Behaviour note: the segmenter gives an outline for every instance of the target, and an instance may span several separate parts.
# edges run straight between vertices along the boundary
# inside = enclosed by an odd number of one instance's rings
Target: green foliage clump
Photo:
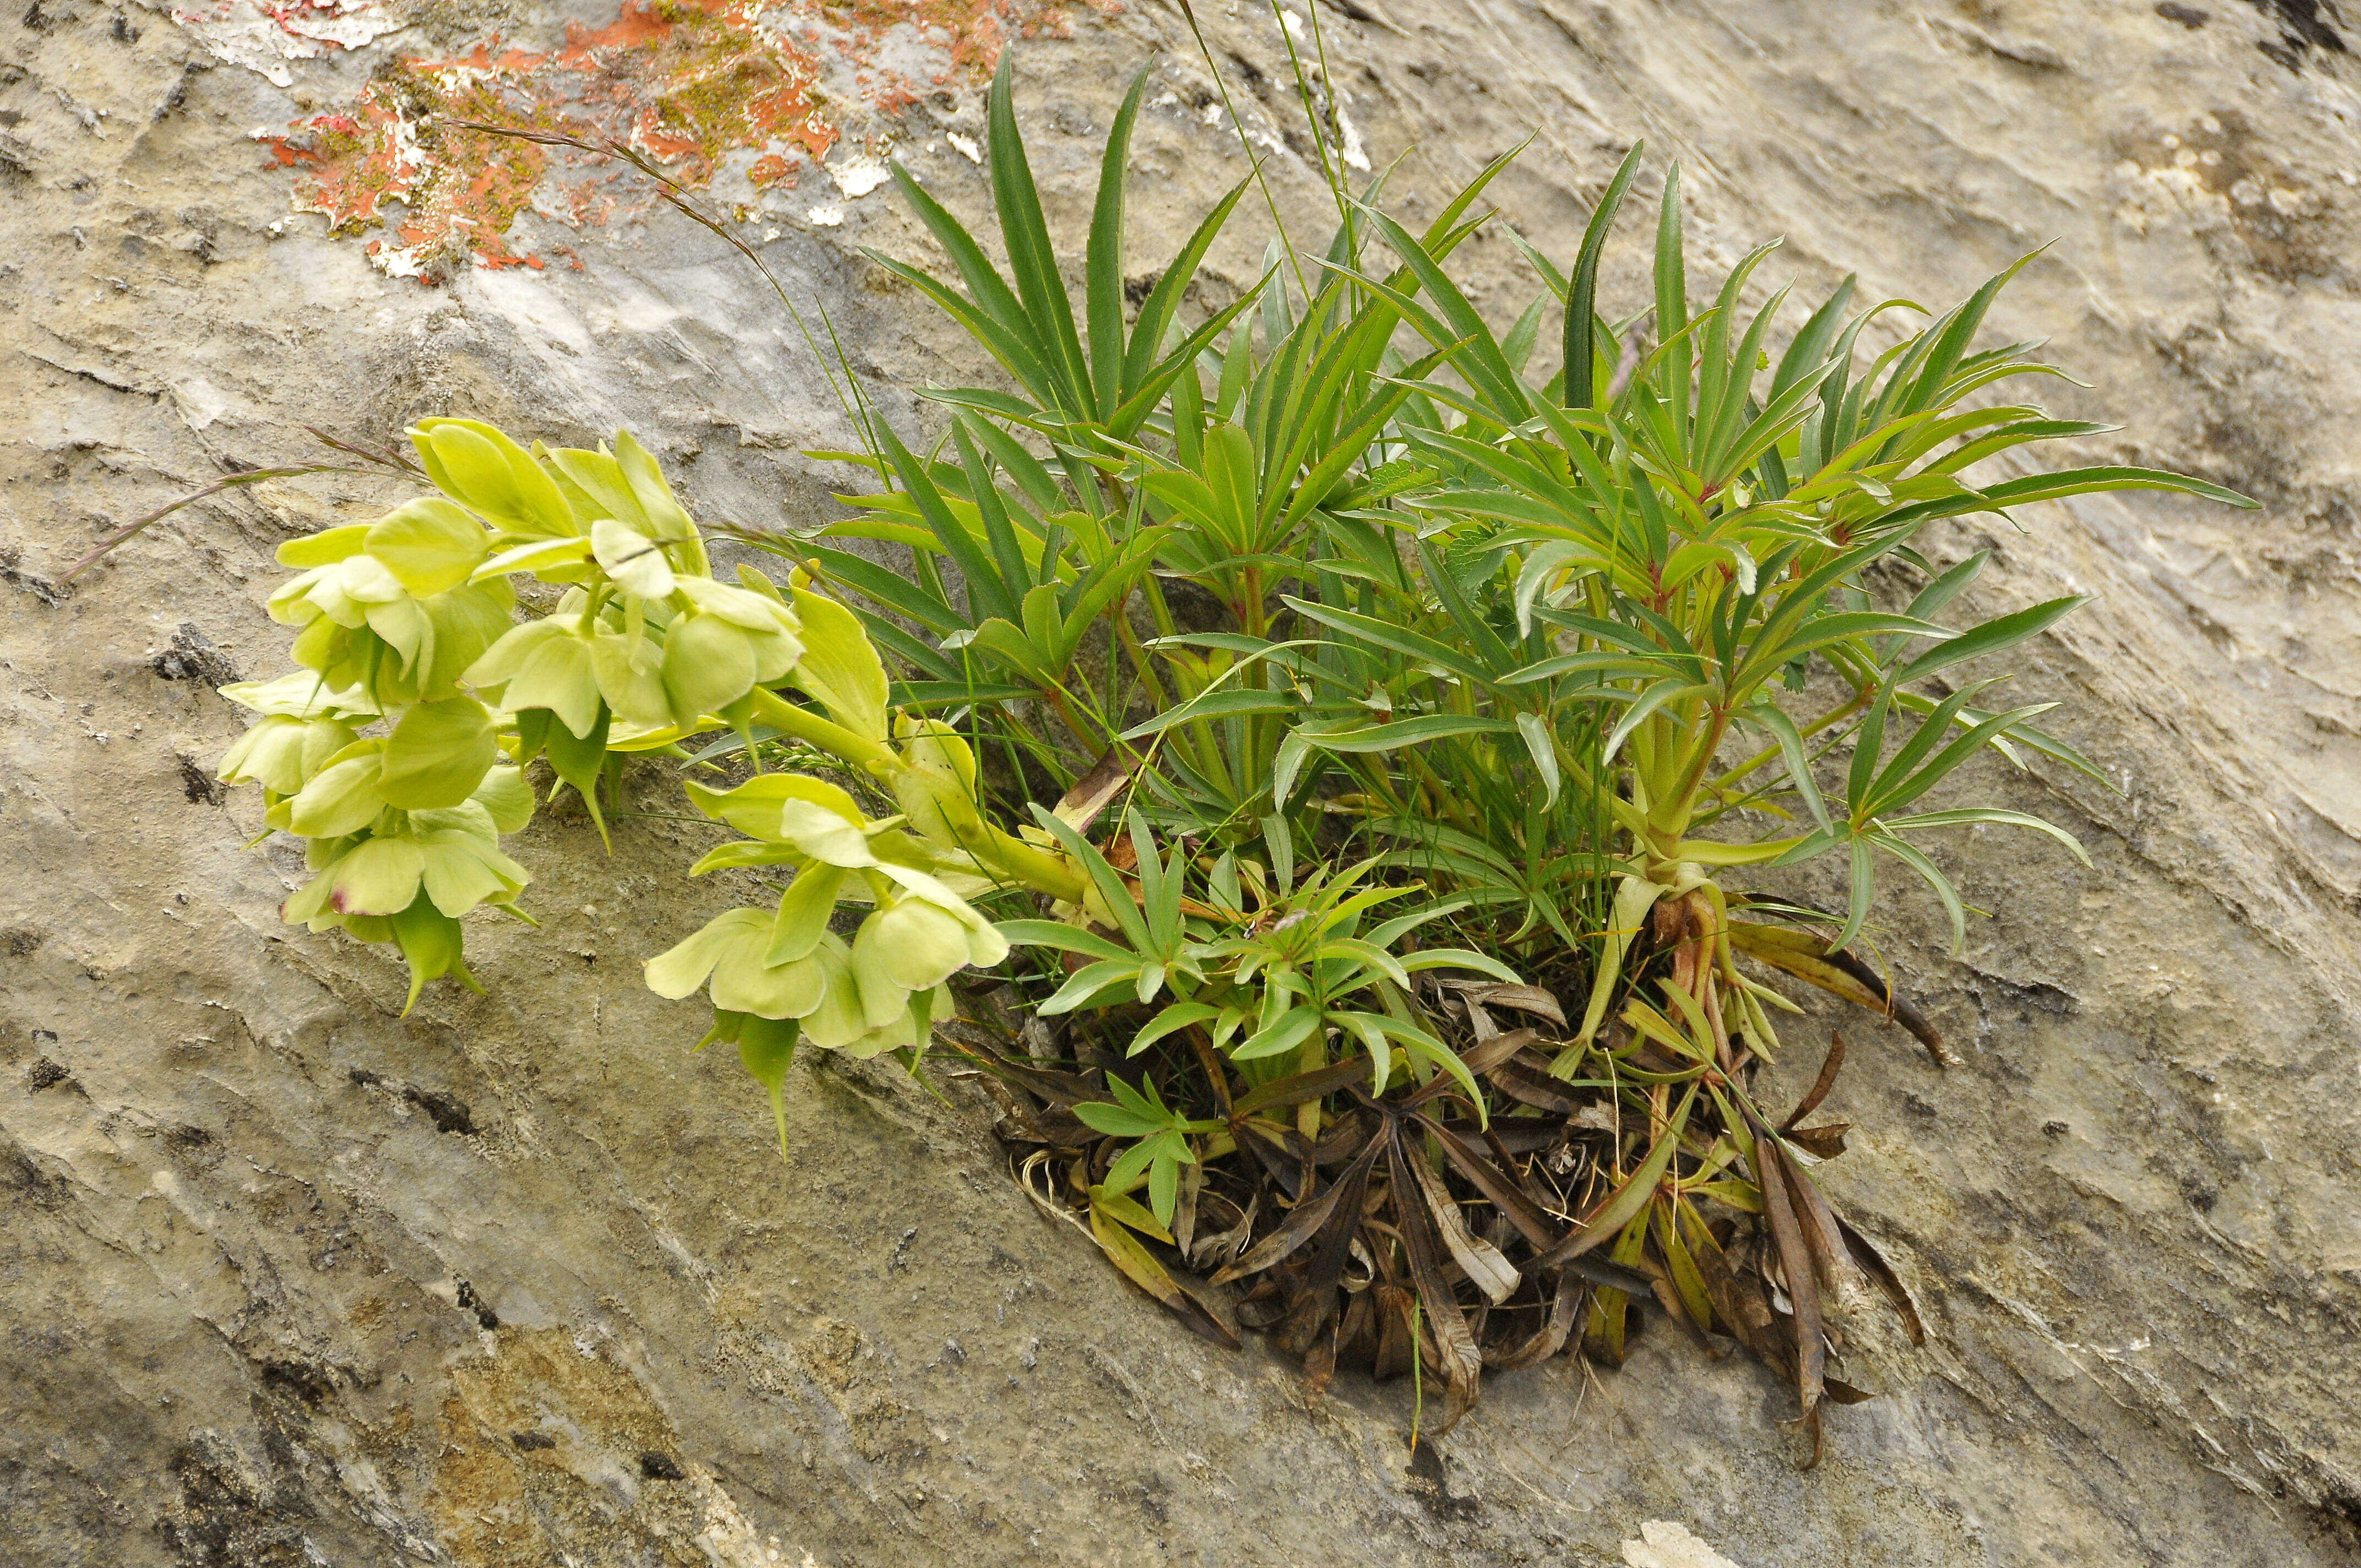
[[[1006,270],[905,171],[895,176],[960,280],[877,258],[951,316],[1006,372],[1001,386],[928,389],[945,426],[923,454],[861,409],[872,490],[816,536],[736,535],[791,564],[785,588],[751,566],[717,579],[705,539],[640,446],[529,452],[486,424],[426,420],[411,435],[435,495],[281,551],[301,574],[271,598],[302,671],[231,694],[261,714],[222,773],[264,786],[269,826],[305,837],[315,872],[286,916],[401,947],[417,987],[462,964],[459,916],[479,903],[511,913],[529,874],[499,846],[533,814],[521,767],[539,758],[593,808],[632,753],[683,762],[695,806],[741,834],[696,863],[784,878],[774,905],[730,910],[646,965],[663,996],[703,992],[778,1115],[795,1047],[960,1058],[984,1070],[1037,1200],[1075,1212],[1126,1275],[1211,1336],[1266,1327],[1321,1380],[1345,1364],[1443,1380],[1446,1425],[1476,1398],[1479,1376],[1582,1346],[1620,1360],[1635,1301],[1742,1343],[1793,1379],[1817,1453],[1817,1405],[1855,1392],[1828,1376],[1824,1303],[1865,1275],[1916,1321],[1893,1273],[1827,1203],[1807,1168],[1841,1149],[1841,1129],[1803,1127],[1843,1058],[1784,1117],[1754,1096],[1789,1000],[1741,959],[1843,994],[1941,1042],[1850,948],[1875,912],[1878,871],[1898,865],[1931,886],[1961,938],[1968,908],[1923,843],[1968,823],[2063,831],[2016,811],[1927,798],[1982,752],[2091,766],[1982,671],[2075,608],[2066,597],[1964,627],[1945,621],[1986,556],[1940,569],[1914,545],[1937,521],[2098,490],[2164,488],[2248,504],[2198,480],[2122,466],[1973,477],[1993,457],[2099,432],[1999,390],[2051,370],[2027,344],[1976,346],[2004,274],[1924,327],[1867,353],[1862,334],[1900,300],[1854,311],[1849,279],[1769,355],[1787,290],[1747,312],[1760,247],[1699,302],[1686,278],[1677,170],[1664,176],[1649,309],[1611,321],[1598,307],[1605,241],[1642,162],[1633,148],[1565,270],[1528,250],[1547,288],[1503,334],[1450,276],[1500,159],[1414,234],[1383,210],[1384,178],[1337,194],[1338,227],[1316,253],[1278,236],[1257,286],[1191,328],[1181,301],[1247,184],[1221,199],[1127,313],[1124,178],[1145,71],[1110,131],[1075,310],[1032,184],[1005,69],[992,93],[989,167]],[[1848,905],[1824,914],[1726,886],[1733,872],[1840,858]],[[556,589],[555,607],[512,624],[517,576]],[[1554,313],[1563,364],[1538,380],[1532,363]]]

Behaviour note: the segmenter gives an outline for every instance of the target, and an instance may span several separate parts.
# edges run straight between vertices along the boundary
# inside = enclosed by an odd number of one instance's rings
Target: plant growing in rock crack
[[[1843,1059],[1833,1044],[1813,1091],[1784,1115],[1755,1093],[1789,1002],[1745,964],[1786,971],[1937,1037],[1849,948],[1872,916],[1881,867],[1925,880],[1962,935],[1967,908],[1923,842],[1968,823],[2062,830],[1999,806],[1930,804],[1931,793],[1984,751],[2090,767],[1985,671],[2075,607],[2065,598],[1965,627],[1944,621],[1985,557],[1940,569],[1913,544],[1936,520],[2096,490],[2147,488],[2242,499],[2167,472],[2110,466],[1972,477],[1989,459],[2095,432],[2000,390],[2048,369],[2027,345],[1975,346],[2002,278],[1863,360],[1862,334],[1897,301],[1852,313],[1849,280],[1768,356],[1787,291],[1746,313],[1758,248],[1699,305],[1687,286],[1676,170],[1664,179],[1649,310],[1619,323],[1597,308],[1604,242],[1642,158],[1632,149],[1565,271],[1530,250],[1548,292],[1499,334],[1451,279],[1496,161],[1415,235],[1383,210],[1384,179],[1336,194],[1337,229],[1316,253],[1278,236],[1259,283],[1191,328],[1180,302],[1246,185],[1216,203],[1126,321],[1124,175],[1145,71],[1110,130],[1075,310],[1032,184],[1005,67],[990,98],[989,171],[1007,271],[905,171],[895,177],[960,275],[957,286],[880,257],[972,335],[1007,374],[1000,387],[930,389],[946,425],[923,453],[864,411],[862,464],[882,486],[817,537],[736,534],[791,564],[785,587],[749,565],[717,578],[705,540],[641,447],[531,451],[471,421],[423,421],[411,436],[435,496],[291,545],[273,614],[297,627],[296,674],[231,693],[263,715],[222,771],[264,787],[269,825],[307,838],[314,872],[286,916],[401,947],[418,987],[462,964],[459,916],[480,903],[513,913],[528,872],[500,848],[533,809],[521,767],[540,758],[592,808],[630,754],[682,762],[694,805],[743,835],[695,864],[778,876],[774,901],[727,912],[647,964],[648,984],[671,998],[702,990],[778,1118],[795,1047],[961,1059],[997,1103],[1036,1201],[1086,1228],[1129,1277],[1210,1336],[1265,1327],[1322,1382],[1345,1365],[1443,1378],[1446,1427],[1476,1398],[1480,1376],[1580,1347],[1618,1361],[1639,1300],[1698,1335],[1731,1336],[1794,1381],[1816,1456],[1834,1330],[1826,1305],[1866,1273],[1917,1326],[1900,1282],[1822,1196],[1808,1166],[1841,1149],[1841,1129],[1804,1127]],[[1727,887],[1732,874],[1827,857],[1844,861],[1849,904],[1828,915]],[[517,575],[560,590],[551,612],[511,623]],[[1554,313],[1563,365],[1538,385],[1528,367]],[[1921,586],[1882,606],[1869,574],[1889,562]]]

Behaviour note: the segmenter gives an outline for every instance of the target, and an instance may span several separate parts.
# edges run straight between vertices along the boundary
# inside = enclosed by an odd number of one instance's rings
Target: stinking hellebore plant
[[[1568,269],[1526,247],[1544,291],[1500,334],[1449,272],[1498,159],[1415,233],[1338,181],[1334,236],[1315,253],[1277,236],[1260,281],[1191,327],[1181,302],[1246,185],[1216,203],[1134,311],[1126,299],[1124,186],[1144,71],[1111,127],[1077,301],[1070,300],[1027,163],[1005,64],[990,97],[988,170],[1008,272],[904,170],[895,175],[962,285],[879,258],[961,324],[1006,372],[1003,386],[928,389],[948,426],[923,452],[865,412],[858,463],[884,487],[818,534],[734,533],[786,567],[717,577],[705,537],[640,444],[530,451],[479,422],[425,419],[410,434],[433,495],[285,546],[270,613],[296,630],[293,674],[227,691],[258,716],[221,772],[262,787],[268,826],[303,838],[312,872],[285,917],[400,948],[419,990],[443,974],[470,985],[460,918],[479,905],[517,917],[530,872],[501,848],[535,809],[523,768],[541,760],[599,824],[625,758],[675,758],[696,808],[739,833],[691,866],[785,879],[772,900],[727,911],[645,964],[656,993],[709,999],[711,1028],[766,1089],[784,1146],[785,1070],[798,1043],[858,1057],[950,1055],[976,1069],[1034,1200],[1086,1230],[1129,1278],[1212,1338],[1265,1328],[1321,1383],[1344,1365],[1441,1380],[1445,1427],[1475,1400],[1480,1375],[1575,1350],[1619,1362],[1642,1302],[1697,1336],[1730,1337],[1791,1380],[1817,1456],[1821,1400],[1857,1395],[1827,1369],[1842,1343],[1831,1307],[1866,1281],[1917,1324],[1898,1277],[1822,1195],[1809,1168],[1842,1151],[1842,1126],[1806,1126],[1845,1058],[1834,1040],[1814,1088],[1784,1116],[1760,1099],[1785,973],[1898,1020],[1948,1062],[1938,1036],[1850,947],[1873,927],[1882,866],[1922,878],[1961,939],[1969,910],[1926,842],[1962,824],[2063,830],[2002,806],[1946,801],[1974,757],[2091,765],[1983,673],[2076,608],[2071,598],[1948,625],[1988,557],[1923,551],[1941,520],[2103,490],[2165,489],[2251,505],[2202,481],[2122,465],[2035,470],[2033,444],[2105,433],[1994,390],[2052,371],[2027,345],[1974,345],[2009,269],[1950,312],[1870,353],[1863,334],[1903,301],[1853,313],[1848,279],[1771,355],[1785,289],[1745,313],[1758,248],[1699,307],[1688,289],[1676,169],[1664,178],[1647,309],[1612,321],[1598,309],[1605,244],[1643,149],[1616,171]],[[1841,863],[1844,907],[1822,912],[1730,883],[1825,857]],[[1531,368],[1554,313],[1558,367]]]

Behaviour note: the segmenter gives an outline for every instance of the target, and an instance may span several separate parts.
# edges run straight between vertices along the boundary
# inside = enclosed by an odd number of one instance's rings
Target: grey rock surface
[[[212,685],[280,669],[284,640],[261,611],[279,540],[398,499],[379,481],[335,475],[236,490],[159,523],[67,588],[62,575],[108,528],[238,467],[308,460],[304,424],[384,441],[418,415],[464,410],[567,441],[629,424],[663,454],[702,517],[811,524],[842,475],[797,453],[848,442],[827,386],[760,281],[713,237],[661,210],[568,237],[582,265],[390,278],[308,214],[253,133],[350,100],[390,58],[612,22],[586,6],[421,0],[374,42],[256,68],[221,33],[136,4],[44,0],[0,22],[0,1561],[10,1564],[1593,1563],[1686,1560],[1686,1530],[1738,1564],[2293,1564],[2352,1562],[2361,1548],[2361,588],[2352,453],[2361,448],[2361,76],[2333,6],[1993,0],[1802,7],[1755,0],[1342,0],[1316,16],[1356,133],[1413,214],[1531,132],[1537,140],[1495,191],[1507,223],[1559,258],[1630,140],[1683,162],[1695,236],[1722,259],[1784,234],[1773,273],[1943,302],[2046,241],[1993,318],[2093,384],[2049,399],[2125,422],[2088,454],[2184,468],[2258,496],[2258,514],[2132,497],[1965,521],[1934,547],[1995,550],[1982,608],[2094,593],[2020,674],[2121,791],[2048,767],[1975,782],[2082,835],[2093,872],[2041,841],[1974,831],[1941,854],[1986,918],[1954,959],[1936,910],[1903,903],[1882,949],[1968,1060],[1941,1073],[1903,1036],[1862,1025],[1831,1108],[1862,1129],[1826,1180],[1916,1289],[1934,1333],[1915,1351],[1864,1317],[1855,1372],[1880,1398],[1832,1415],[1828,1462],[1804,1474],[1769,1376],[1655,1332],[1618,1372],[1565,1360],[1492,1382],[1474,1416],[1411,1460],[1407,1388],[1343,1383],[1311,1403],[1284,1363],[1191,1340],[1018,1192],[980,1113],[858,1063],[797,1065],[785,1164],[735,1066],[686,1051],[699,1022],[640,988],[637,964],[730,898],[679,881],[697,829],[633,819],[606,858],[583,818],[544,815],[523,841],[542,930],[472,929],[489,999],[439,987],[405,1020],[398,962],[277,922],[299,865],[209,773],[240,719]],[[1138,266],[1246,165],[1180,12],[1150,1],[1019,45],[1020,85],[1054,225],[1080,236],[1103,126],[1130,70],[1164,49],[1137,156]],[[972,353],[858,251],[930,255],[888,187],[834,210],[734,186],[793,294],[827,303],[889,414],[922,422],[909,388],[982,375]],[[1291,221],[1322,226],[1270,12],[1196,7]],[[972,80],[871,123],[961,212],[983,210]],[[1467,247],[1485,307],[1512,315],[1538,285],[1504,236]],[[1218,252],[1205,303],[1257,275],[1262,230]],[[1609,260],[1609,302],[1640,299],[1643,240],[1630,222]]]

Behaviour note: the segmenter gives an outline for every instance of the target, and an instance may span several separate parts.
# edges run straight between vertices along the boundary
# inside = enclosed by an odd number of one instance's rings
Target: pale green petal
[[[793,612],[781,601],[748,588],[736,587],[707,578],[683,578],[677,587],[699,608],[745,630],[759,631],[782,631],[792,635],[798,628]]]
[[[355,736],[350,725],[332,719],[317,718],[304,723],[301,764],[302,780],[308,781],[336,754],[353,743]]]
[[[682,539],[695,536],[695,526],[683,509],[679,507],[658,464],[626,430],[617,432],[613,452],[620,471],[659,538]]]
[[[530,873],[514,861],[465,831],[449,830],[423,835],[419,840],[423,856],[423,883],[429,897],[442,913],[456,917],[489,898],[510,898],[530,881]]]
[[[334,867],[328,905],[341,915],[393,915],[407,907],[417,897],[425,860],[418,844],[401,838],[370,838],[346,853]]]
[[[711,998],[715,1007],[774,1019],[802,1017],[815,1011],[822,1000],[827,980],[826,967],[807,957],[792,964],[770,965],[763,963],[760,944],[732,943],[719,957],[711,981]]]
[[[906,1008],[910,986],[901,983],[893,971],[895,966],[888,963],[891,930],[884,940],[874,931],[883,911],[865,921],[851,948],[851,972],[860,992],[865,1026],[874,1028],[889,1023]]]
[[[413,500],[393,510],[370,528],[366,540],[368,556],[383,565],[410,595],[424,598],[465,584],[488,553],[490,540],[485,531],[465,510],[447,500],[429,498]]]
[[[850,954],[841,939],[832,935],[823,940],[805,962],[818,965],[825,981],[824,994],[818,1008],[803,1019],[804,1036],[815,1046],[841,1050],[862,1037],[869,1028],[851,967]]]
[[[266,682],[240,683],[218,688],[220,695],[257,713],[299,718],[311,718],[334,712],[357,716],[374,713],[375,707],[358,688],[337,691],[328,687],[314,670],[297,670]]]
[[[797,638],[784,630],[772,629],[767,630],[752,630],[745,633],[755,664],[754,678],[757,683],[766,685],[781,680],[794,670],[803,652],[803,645]]]
[[[781,898],[765,960],[775,965],[800,959],[809,954],[828,933],[829,919],[837,906],[840,892],[849,873],[838,868],[815,864],[799,872]]]
[[[468,419],[423,419],[411,434],[434,453],[439,484],[509,533],[529,535],[567,534],[574,532],[573,515],[557,484],[533,456],[495,426]]]
[[[624,592],[647,599],[661,599],[673,593],[676,579],[660,546],[648,536],[614,519],[599,519],[591,525],[594,555],[609,578]]]
[[[692,781],[685,784],[691,800],[708,815],[717,817],[751,837],[775,839],[781,839],[782,806],[792,798],[821,806],[857,828],[866,821],[857,803],[841,787],[800,774],[775,773],[762,774],[729,791],[716,791]]]
[[[388,802],[407,810],[455,806],[467,800],[483,780],[498,755],[491,712],[469,697],[415,704],[395,729],[385,747],[381,787]]]
[[[456,806],[416,811],[408,813],[410,827],[419,835],[449,830],[462,832],[474,839],[488,850],[499,850],[500,832],[489,810],[481,802],[472,796]]]
[[[544,641],[533,649],[517,675],[508,684],[502,702],[512,712],[533,707],[548,707],[577,738],[587,738],[596,725],[601,690],[593,666],[589,640],[568,635]]]
[[[847,868],[864,868],[877,863],[865,835],[836,812],[805,799],[787,799],[781,807],[778,837],[818,861]]]
[[[294,568],[313,568],[333,565],[363,550],[370,524],[355,523],[286,541],[278,547],[274,556],[280,565]]]
[[[554,616],[517,625],[500,637],[462,675],[469,685],[489,687],[513,678],[540,646],[553,638],[571,635],[579,618]]]
[[[358,755],[335,763],[313,777],[289,803],[289,829],[306,838],[331,838],[361,830],[373,823],[388,804],[379,786],[381,759],[379,749],[373,747]]]
[[[249,728],[232,746],[222,761],[216,776],[232,784],[257,782],[278,795],[291,795],[302,788],[304,741],[308,726],[300,719],[269,715]]]
[[[761,910],[740,908],[725,912],[686,939],[642,965],[646,986],[658,995],[675,1000],[687,997],[704,984],[721,957],[735,942],[747,941],[759,945],[766,941],[769,917]]]
[[[756,674],[753,653],[743,630],[715,616],[694,611],[673,620],[664,642],[663,676],[674,722],[686,731],[703,715],[715,712],[747,694]]]
[[[401,672],[406,674],[434,657],[434,627],[431,617],[423,605],[405,597],[392,601],[368,605],[363,616],[368,627],[400,654]]]
[[[906,1005],[902,1012],[884,1025],[873,1027],[844,1048],[847,1055],[864,1059],[893,1050],[907,1048],[918,1042],[918,1025],[915,1009]]]
[[[522,831],[529,823],[534,810],[534,797],[521,768],[513,766],[495,766],[468,797],[487,810],[498,833],[505,835]]]
[[[968,962],[969,941],[966,928],[953,914],[922,899],[906,897],[872,915],[862,926],[853,943],[854,966],[866,995],[873,975],[880,976],[903,992],[929,991]],[[871,1009],[873,1024],[881,1021]]]
[[[301,889],[288,898],[281,905],[280,917],[287,924],[307,924],[319,918],[326,909],[328,896],[334,882],[334,872],[332,868],[324,869]]]
[[[634,639],[600,630],[591,640],[592,664],[600,690],[610,708],[627,722],[651,729],[667,728],[671,723],[668,700],[660,674],[660,654],[653,644],[643,638]]]
[[[367,605],[390,604],[410,597],[401,581],[382,563],[368,554],[356,554],[325,569],[323,581],[333,580],[339,592],[357,603]]]

